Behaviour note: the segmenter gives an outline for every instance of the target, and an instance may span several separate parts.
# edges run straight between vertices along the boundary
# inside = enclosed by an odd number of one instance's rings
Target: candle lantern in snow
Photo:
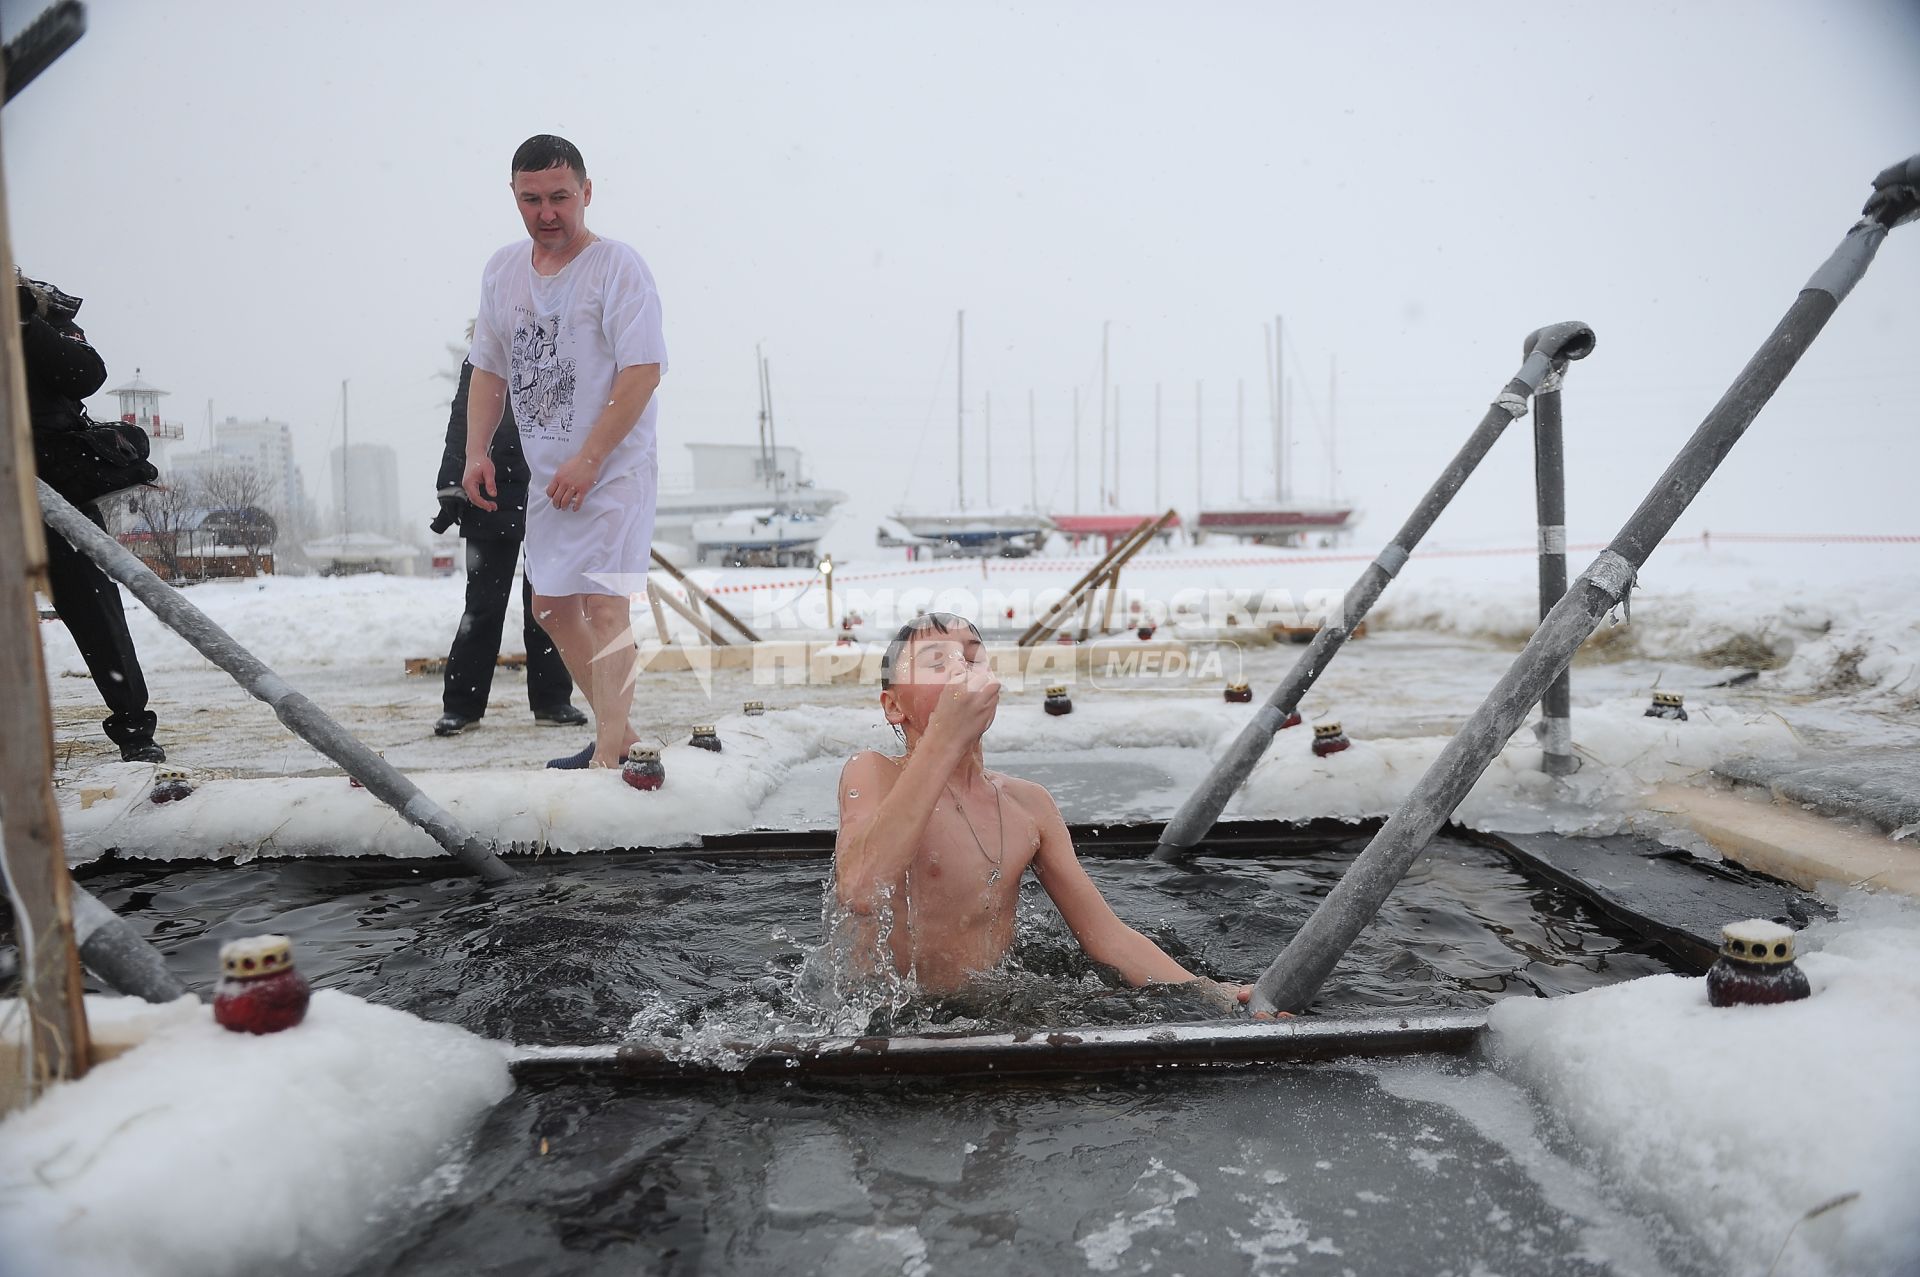
[[[1043,704],[1044,712],[1055,717],[1072,713],[1073,706],[1065,685],[1055,685],[1047,688]]]
[[[1251,703],[1252,695],[1250,684],[1244,681],[1227,684],[1224,691],[1224,700],[1229,703]]]
[[[657,790],[664,784],[665,772],[658,749],[637,744],[631,747],[628,760],[622,770],[622,777],[628,785],[643,791]]]
[[[743,703],[742,711],[745,716],[758,716],[766,714],[766,707],[764,702],[757,700],[751,700]]]
[[[310,985],[292,964],[290,939],[280,935],[265,935],[228,942],[219,950],[223,976],[214,992],[213,1011],[216,1022],[230,1031],[260,1034],[279,1032],[302,1022],[310,1000]]]
[[[155,783],[150,795],[151,802],[158,804],[166,803],[186,798],[194,791],[185,771],[174,769],[162,769],[155,772]]]
[[[714,725],[696,725],[692,727],[689,743],[692,747],[716,753],[722,752],[722,745]]]
[[[1688,721],[1688,715],[1684,707],[1684,696],[1679,693],[1657,691],[1652,694],[1651,703],[1643,716],[1680,721]]]
[[[1315,726],[1312,753],[1317,757],[1324,757],[1349,749],[1351,743],[1344,733],[1339,722],[1327,722]]]
[[[1724,925],[1720,955],[1707,974],[1709,1002],[1716,1007],[1780,1003],[1804,999],[1810,994],[1809,982],[1794,960],[1794,932],[1784,925],[1761,919],[1753,919]]]

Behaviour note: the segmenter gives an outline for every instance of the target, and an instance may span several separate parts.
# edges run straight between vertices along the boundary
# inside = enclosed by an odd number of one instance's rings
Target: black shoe
[[[120,753],[123,761],[143,763],[161,763],[166,761],[165,751],[151,739],[126,742],[120,745]]]
[[[576,754],[548,761],[547,768],[565,770],[586,769],[590,765],[594,752],[595,744],[591,742]]]
[[[549,708],[532,710],[533,716],[536,722],[550,725],[579,726],[587,724],[589,720],[588,715],[583,711],[569,703]]]
[[[459,734],[475,724],[478,720],[455,713],[449,712],[442,715],[437,721],[434,728],[434,735],[442,737]]]

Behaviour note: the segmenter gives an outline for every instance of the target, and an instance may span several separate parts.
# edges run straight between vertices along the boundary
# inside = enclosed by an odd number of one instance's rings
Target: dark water
[[[217,977],[217,949],[230,939],[271,930],[289,934],[308,979],[489,1036],[525,1043],[590,1044],[623,1036],[637,1015],[653,1037],[717,1028],[750,1038],[756,1025],[805,1026],[816,1007],[799,975],[821,940],[826,861],[706,861],[580,856],[530,864],[521,881],[498,888],[396,868],[281,862],[153,870],[129,864],[90,870],[83,879],[108,905],[142,925],[189,986],[205,990]],[[1321,1010],[1485,1005],[1502,996],[1563,993],[1670,969],[1641,942],[1606,923],[1575,898],[1522,877],[1497,852],[1444,838],[1415,865],[1323,992]],[[1087,859],[1089,871],[1120,915],[1195,972],[1234,982],[1253,979],[1336,880],[1364,839],[1316,855],[1267,861],[1215,861],[1192,873],[1141,861]],[[888,1012],[875,1029],[1019,1027],[1211,1018],[1197,999],[1121,988],[1086,959],[1032,878],[1024,886],[1020,939],[986,1006],[917,1005]]]
[[[1453,1273],[1622,1274],[1695,1271],[1672,1242],[1533,1130],[1524,1098],[1471,1059],[1414,1059],[1383,1066],[1300,1066],[1224,1074],[1184,1071],[1051,1085],[545,1082],[521,1087],[499,1104],[428,1199],[349,1263],[356,1277],[493,1274]],[[821,940],[825,860],[728,862],[579,856],[527,866],[523,881],[493,890],[430,872],[294,862],[183,869],[101,865],[83,878],[108,904],[142,924],[189,984],[210,985],[220,942],[270,929],[290,934],[310,979],[480,1033],[522,1042],[592,1043],[634,1032],[689,1049],[820,1019],[806,982]],[[1479,845],[1442,839],[1414,868],[1325,991],[1324,1010],[1484,1005],[1500,997],[1567,992],[1668,969],[1647,947]],[[1088,868],[1119,914],[1198,972],[1240,981],[1258,974],[1365,840],[1297,858],[1210,862],[1197,872],[1089,857]],[[1019,1027],[1206,1018],[1208,1009],[1175,993],[1124,991],[1093,969],[1031,881],[1014,956],[991,982],[991,1006],[908,1005],[873,1012],[881,1028]],[[1519,1113],[1517,1133],[1480,1119],[1478,1110]],[[1433,1088],[1457,1088],[1470,1103],[1433,1102]],[[1421,1079],[1414,1092],[1393,1085],[1394,1070]]]

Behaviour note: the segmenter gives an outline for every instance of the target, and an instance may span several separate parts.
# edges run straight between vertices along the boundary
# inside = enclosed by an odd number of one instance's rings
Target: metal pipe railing
[[[1565,593],[1567,584],[1565,511],[1564,450],[1561,397],[1562,369],[1556,366],[1534,395],[1534,443],[1538,537],[1539,616],[1543,619]],[[1573,751],[1570,714],[1570,671],[1564,671],[1551,684],[1541,702],[1542,769],[1547,775],[1564,776],[1577,770],[1579,762]],[[1539,333],[1528,336],[1523,353],[1533,352]]]
[[[516,876],[491,847],[458,823],[445,809],[242,646],[176,590],[165,583],[115,539],[96,526],[42,480],[36,480],[42,512],[49,526],[121,584],[204,656],[232,676],[247,691],[270,706],[283,724],[340,766],[379,800],[388,804],[486,882],[501,882]]]
[[[1257,981],[1251,1007],[1256,1013],[1303,1009],[1406,871],[1604,617],[1627,597],[1638,571],[1743,434],[1868,267],[1890,228],[1920,216],[1920,155],[1882,172],[1864,216],[1811,278],[1774,329],[1612,541],[1552,609],[1511,667],[1337,884]]]
[[[1571,360],[1583,358],[1594,349],[1595,335],[1585,323],[1566,322],[1539,329],[1527,339],[1528,349],[1520,369],[1503,388],[1473,432],[1392,539],[1371,562],[1345,596],[1337,619],[1330,616],[1292,667],[1200,785],[1167,824],[1152,859],[1165,863],[1184,859],[1212,827],[1294,710],[1428,531],[1509,424],[1527,413],[1527,400]]]

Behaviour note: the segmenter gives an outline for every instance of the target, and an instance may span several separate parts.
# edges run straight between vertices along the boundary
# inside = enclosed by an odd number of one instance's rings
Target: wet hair
[[[896,662],[902,658],[913,638],[932,632],[947,634],[963,627],[974,639],[984,641],[976,626],[970,621],[953,613],[935,612],[921,614],[900,627],[884,652],[880,667],[880,688],[885,691],[894,685],[893,672]]]
[[[542,172],[562,165],[570,168],[583,185],[587,179],[587,172],[581,152],[570,142],[556,135],[542,134],[528,138],[516,151],[512,159],[511,173],[530,172]]]

